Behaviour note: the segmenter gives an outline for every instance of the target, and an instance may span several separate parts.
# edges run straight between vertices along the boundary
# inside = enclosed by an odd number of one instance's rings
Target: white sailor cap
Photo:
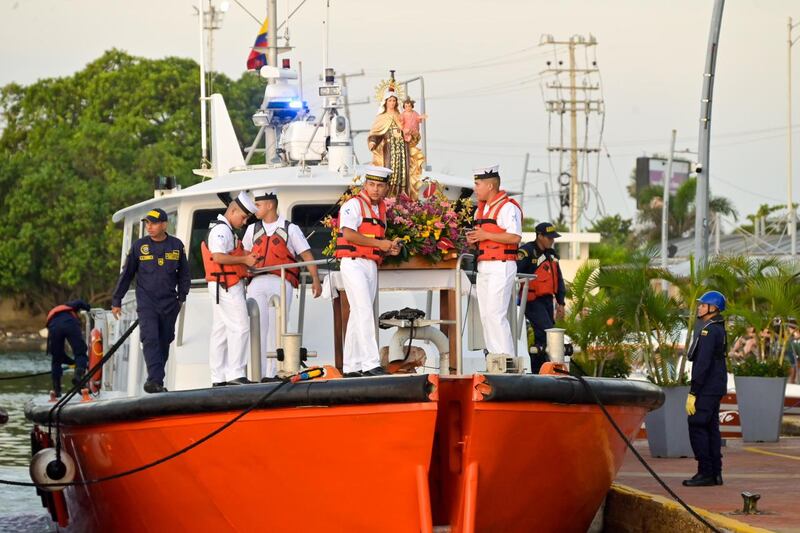
[[[275,189],[259,189],[253,191],[255,201],[270,200],[277,200],[277,195]]]
[[[499,171],[499,165],[493,165],[493,166],[473,168],[474,179],[500,178]]]
[[[245,191],[241,191],[234,201],[247,215],[254,215],[257,209],[253,200]]]
[[[370,180],[382,182],[387,182],[389,177],[392,173],[391,169],[379,166],[369,165],[363,167],[364,178]]]

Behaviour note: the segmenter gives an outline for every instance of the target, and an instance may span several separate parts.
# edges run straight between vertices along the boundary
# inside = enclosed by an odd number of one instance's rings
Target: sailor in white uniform
[[[212,324],[209,360],[213,386],[236,385],[251,383],[246,377],[249,344],[249,323],[245,295],[245,278],[247,274],[247,267],[256,264],[256,258],[250,254],[245,254],[233,230],[242,227],[248,218],[256,212],[256,206],[251,197],[243,191],[228,205],[225,213],[212,222],[207,241],[207,253],[204,249],[204,262],[212,308]]]
[[[248,225],[242,240],[243,249],[257,257],[254,269],[298,262],[314,260],[310,247],[300,228],[278,213],[278,198],[274,190],[254,190],[257,221]],[[281,270],[274,270],[266,273],[254,274],[247,288],[247,297],[255,300],[259,306],[260,325],[262,381],[269,381],[276,376],[277,363],[275,358],[267,358],[267,352],[275,352],[277,344],[276,308],[268,304],[273,296],[280,297]],[[300,268],[286,269],[286,315],[289,313],[294,290],[299,284]],[[308,269],[312,277],[312,294],[316,299],[321,293],[321,285],[316,265],[309,265]]]
[[[346,377],[382,375],[386,373],[380,364],[379,350],[376,336],[373,304],[377,289],[377,269],[384,255],[398,255],[400,251],[400,239],[390,240],[385,239],[386,209],[384,198],[388,190],[388,180],[391,170],[383,167],[366,166],[364,185],[360,193],[343,204],[339,212],[336,257],[340,259],[340,272],[349,303],[350,311],[343,351],[343,369]]]
[[[516,274],[516,255],[522,232],[522,211],[518,203],[509,197],[505,191],[500,190],[499,166],[494,166],[474,169],[475,193],[479,203],[475,215],[475,228],[466,235],[468,243],[477,246],[477,294],[486,348],[490,355],[502,355],[509,356],[514,354],[514,342],[507,316],[514,281]]]

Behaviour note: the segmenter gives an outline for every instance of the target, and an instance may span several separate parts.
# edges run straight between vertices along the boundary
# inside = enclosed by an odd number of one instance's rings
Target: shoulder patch
[[[704,330],[701,331],[701,336],[705,336],[708,335],[708,331],[704,329]]]
[[[519,248],[517,254],[517,261],[525,259],[528,255],[527,251],[523,248]]]

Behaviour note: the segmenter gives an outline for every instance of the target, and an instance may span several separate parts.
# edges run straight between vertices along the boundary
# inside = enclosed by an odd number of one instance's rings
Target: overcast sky
[[[506,1],[453,0],[390,2],[378,0],[331,0],[330,64],[340,72],[366,71],[366,76],[350,80],[351,98],[374,97],[374,86],[394,67],[400,80],[424,72],[429,116],[429,160],[435,170],[467,175],[472,167],[500,163],[502,176],[515,186],[520,183],[525,152],[532,154],[531,168],[547,169],[548,120],[538,76],[554,49],[536,46],[543,33],[565,40],[575,33],[597,37],[596,56],[602,77],[606,113],[603,140],[610,158],[602,151],[597,176],[592,162],[590,180],[597,180],[607,213],[633,216],[635,207],[624,190],[638,155],[668,151],[670,129],[678,129],[678,148],[696,150],[702,80],[712,0],[618,0]],[[752,213],[760,203],[786,203],[787,117],[787,16],[800,19],[800,3],[789,0],[728,0],[724,13],[714,97],[711,163],[711,193],[730,197],[742,214]],[[192,2],[183,0],[1,0],[0,5],[0,85],[10,82],[29,83],[41,78],[72,74],[113,46],[144,57],[158,58],[170,55],[198,58],[199,38]],[[215,32],[214,66],[229,76],[239,78],[260,24],[233,0],[220,31]],[[288,24],[294,50],[285,56],[303,62],[306,94],[315,82],[322,62],[324,0],[308,0]],[[528,177],[526,215],[542,220],[547,217],[543,174]],[[375,111],[374,104],[353,107],[353,128],[368,128]],[[260,20],[266,13],[266,3],[260,0],[238,0]],[[796,46],[794,65],[794,89],[800,89],[800,48]],[[280,20],[301,1],[279,2]],[[795,97],[793,122],[800,125],[800,101]],[[366,153],[364,136],[356,139],[362,159]],[[588,216],[597,216],[593,202]],[[795,184],[795,201],[800,183]]]

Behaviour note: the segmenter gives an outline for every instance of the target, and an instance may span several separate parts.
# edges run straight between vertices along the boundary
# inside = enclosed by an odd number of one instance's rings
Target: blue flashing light
[[[289,107],[293,109],[301,109],[303,106],[303,102],[299,100],[291,100],[289,103]]]

